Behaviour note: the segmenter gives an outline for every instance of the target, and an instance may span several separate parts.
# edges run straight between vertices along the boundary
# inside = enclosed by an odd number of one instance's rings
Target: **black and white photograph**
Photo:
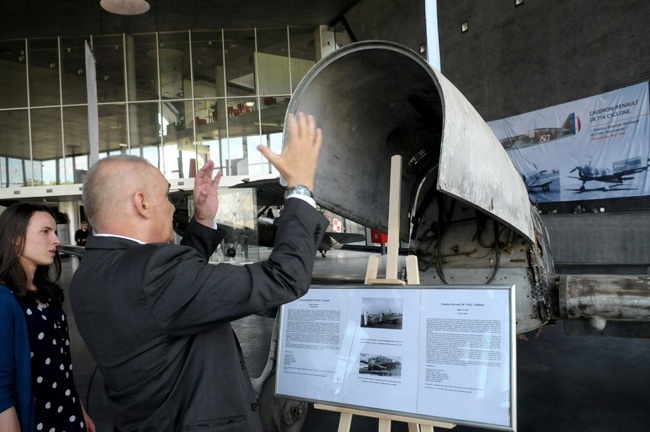
[[[381,298],[364,298],[362,301],[361,327],[368,327],[388,329],[401,329],[403,318],[403,308],[401,299]]]

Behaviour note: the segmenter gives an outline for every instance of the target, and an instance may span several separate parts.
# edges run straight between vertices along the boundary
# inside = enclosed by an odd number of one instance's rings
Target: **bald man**
[[[102,159],[89,170],[83,190],[84,212],[97,233],[88,239],[83,259],[72,280],[70,291],[71,303],[78,328],[104,378],[113,422],[117,431],[262,431],[257,402],[238,342],[229,322],[247,315],[275,307],[303,296],[308,290],[315,255],[329,222],[315,208],[312,192],[322,136],[312,116],[288,116],[289,138],[280,156],[261,145],[259,149],[287,180],[288,186],[284,210],[278,226],[274,249],[267,261],[245,266],[211,265],[207,260],[224,236],[224,231],[213,228],[218,206],[217,190],[221,173],[212,178],[213,163],[209,160],[196,175],[194,192],[195,212],[180,246],[171,244],[173,205],[166,199],[170,186],[160,171],[143,159],[129,156]]]

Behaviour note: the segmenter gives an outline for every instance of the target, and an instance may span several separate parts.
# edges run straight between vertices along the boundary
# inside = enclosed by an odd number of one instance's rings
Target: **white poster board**
[[[648,168],[650,153],[650,89],[648,81],[617,90],[487,123],[501,142],[523,179],[532,201],[549,202],[618,198],[650,195],[650,172]]]
[[[516,406],[515,293],[514,286],[491,286],[456,286],[404,288],[369,287],[312,287],[303,298],[282,306],[276,392],[280,396],[332,405],[501,430],[512,431],[516,430]]]

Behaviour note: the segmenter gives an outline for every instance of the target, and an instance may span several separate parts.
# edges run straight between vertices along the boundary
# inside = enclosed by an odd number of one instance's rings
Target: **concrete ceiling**
[[[253,28],[264,28],[290,25],[303,26],[332,25],[337,21],[360,0],[298,0],[149,0],[150,10],[145,14],[134,16],[115,15],[102,9],[99,0],[1,0],[0,29],[0,39],[82,35],[95,34],[140,33],[162,31]]]

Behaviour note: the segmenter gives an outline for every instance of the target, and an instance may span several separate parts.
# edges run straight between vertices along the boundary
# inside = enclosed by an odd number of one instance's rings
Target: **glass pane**
[[[291,93],[290,78],[290,65],[288,53],[287,29],[279,29],[277,30],[259,30],[257,33],[258,47],[258,51],[255,56],[257,64],[259,91],[260,97],[279,95],[287,95]]]
[[[127,64],[128,99],[132,101],[153,100],[158,100],[158,72],[156,42],[156,34],[144,34],[142,35],[126,35],[126,42]]]
[[[88,122],[87,107],[84,106],[80,107],[67,107],[63,109],[63,113],[66,155],[73,158],[72,165],[73,179],[75,183],[82,183],[88,168],[88,155],[90,154],[88,130]]]
[[[272,97],[273,104],[264,108],[265,101],[268,97],[262,99],[261,121],[262,133],[268,134],[282,132],[287,108],[288,107],[289,97]]]
[[[0,50],[3,54],[0,64],[0,108],[27,107],[27,78],[26,57],[25,53],[26,45],[24,40],[18,41],[0,41]]]
[[[226,80],[227,96],[232,97],[255,95],[254,55],[255,49],[255,34],[253,30],[239,30],[237,31],[225,31],[225,54]]]
[[[120,34],[119,36],[99,36],[93,38],[93,51],[96,61],[96,74],[97,80],[98,102],[121,102],[125,100],[124,71],[124,54],[123,39]]]
[[[180,178],[180,169],[179,171],[180,156],[178,148],[175,143],[170,144],[166,143],[163,147],[163,161],[162,165],[161,170],[167,179],[176,179]]]
[[[161,131],[159,111],[159,104],[155,102],[153,103],[135,103],[129,105],[129,117],[130,145],[131,149],[130,153],[141,156],[145,156],[143,152],[136,150],[139,148],[158,147],[161,142]],[[150,161],[158,167],[158,160]]]
[[[33,156],[35,161],[40,161],[45,164],[43,175],[44,184],[65,184],[68,180],[68,174],[59,162],[63,157],[61,121],[61,110],[58,108],[35,109],[31,111],[32,139],[34,155]],[[71,184],[73,179],[73,173],[69,173],[69,179]]]
[[[215,166],[215,174],[218,170],[222,170],[225,174],[225,169],[221,165],[221,153],[220,149],[221,147],[220,140],[204,140],[203,145],[208,147],[209,149],[208,157],[214,162]]]
[[[99,153],[107,152],[111,155],[126,153],[128,144],[127,135],[127,130],[126,105],[101,105],[98,107],[99,129]]]
[[[28,41],[29,51],[29,73],[30,101],[32,107],[37,106],[60,105],[59,79],[58,42],[55,38],[53,39],[36,39]]]
[[[314,40],[314,30],[309,28],[290,28],[291,66],[292,93],[295,90],[300,81],[306,74],[316,63],[317,56]]]
[[[137,155],[142,157],[148,161],[153,165],[157,167],[160,167],[161,160],[160,155],[160,145],[153,145],[151,146],[145,146],[138,149],[132,149],[131,154]],[[136,150],[136,153],[133,153],[133,150]]]
[[[244,152],[243,137],[233,137],[222,141],[222,162],[221,164],[225,169],[224,175],[240,175],[238,168],[244,157]],[[241,170],[245,172],[245,169]]]
[[[235,139],[241,140],[241,138],[251,135],[256,136],[260,134],[260,128],[259,113],[256,109],[256,98],[243,98],[241,99],[230,99],[227,101],[229,114],[228,123],[228,131],[231,143]],[[231,147],[228,154],[230,161],[228,167],[230,171],[231,175],[244,175],[248,174],[248,164],[244,147],[242,147],[241,154],[232,152],[235,150]],[[255,146],[260,142],[258,138],[254,145]]]
[[[194,98],[209,98],[222,97],[225,95],[223,62],[222,39],[222,33],[220,32],[192,32],[192,53],[194,84]]]
[[[227,233],[215,258],[216,261],[241,262],[260,261],[259,254],[257,228],[257,212],[256,193],[255,189],[219,189],[219,211],[217,215],[217,222]]]
[[[160,85],[161,97],[164,99],[172,99],[191,98],[192,94],[191,83],[190,65],[189,44],[189,32],[182,32],[180,33],[163,33],[159,35],[159,47],[158,51],[160,68]]]
[[[28,122],[27,110],[19,110],[15,111],[0,111],[0,140],[1,144],[0,149],[1,162],[0,171],[2,174],[0,187],[19,186],[24,184],[24,176],[22,165],[23,161],[27,164],[31,163]],[[32,185],[30,180],[27,185]],[[14,170],[19,169],[18,173]]]
[[[61,54],[62,74],[61,78],[64,104],[82,104],[87,103],[86,66],[85,63],[85,40],[90,38],[61,38]]]
[[[282,151],[283,147],[283,135],[282,131],[277,133],[273,133],[269,135],[269,141],[268,139],[270,149],[279,155]],[[278,175],[280,175],[279,171],[275,167],[271,165],[271,173]]]
[[[160,125],[160,130],[163,135],[162,140],[165,144],[177,144],[189,140],[191,144],[194,140],[194,132],[192,118],[192,103],[188,101],[163,101],[161,105],[162,109],[158,121]]]

